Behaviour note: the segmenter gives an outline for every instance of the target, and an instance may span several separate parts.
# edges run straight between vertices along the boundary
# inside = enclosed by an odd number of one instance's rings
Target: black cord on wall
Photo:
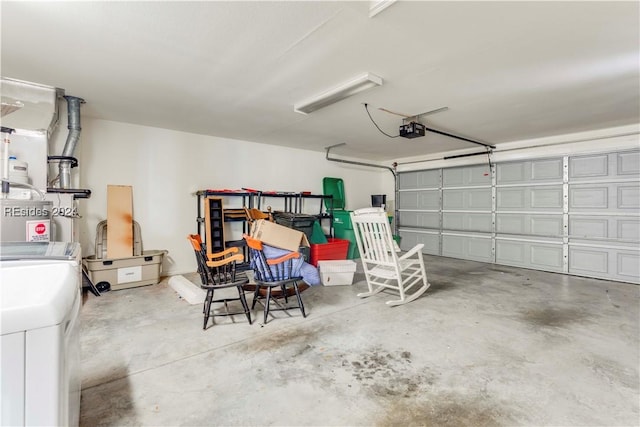
[[[380,132],[386,136],[392,138],[396,138],[400,136],[401,135],[390,135],[383,131],[376,123],[373,119],[368,109],[368,104],[364,102],[364,106],[367,113],[371,121]]]

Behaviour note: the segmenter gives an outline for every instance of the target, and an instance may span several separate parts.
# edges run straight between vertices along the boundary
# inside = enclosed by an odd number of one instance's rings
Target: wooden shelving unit
[[[205,237],[207,253],[214,253],[223,251],[225,248],[224,223],[224,214],[222,198],[209,196],[204,198],[205,228]]]

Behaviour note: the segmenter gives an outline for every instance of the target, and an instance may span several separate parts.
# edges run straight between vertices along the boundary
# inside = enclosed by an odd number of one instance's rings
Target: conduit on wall
[[[395,169],[397,165],[396,163],[393,163],[393,168],[391,167],[380,165],[341,159],[331,158],[329,156],[330,149],[341,146],[346,145],[346,143],[341,143],[339,144],[333,145],[325,148],[326,152],[326,159],[329,161],[356,165],[370,167],[380,168],[389,170],[393,174],[394,180],[394,196],[396,201],[398,200],[399,192],[399,186],[397,178],[397,173]],[[398,235],[398,214],[397,203],[394,203],[394,215],[395,219],[394,226],[394,234]]]

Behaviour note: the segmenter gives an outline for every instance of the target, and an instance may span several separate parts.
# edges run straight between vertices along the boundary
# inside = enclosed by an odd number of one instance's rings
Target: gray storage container
[[[162,267],[163,255],[168,252],[164,250],[150,250],[144,251],[141,255],[131,257],[112,259],[98,259],[94,256],[90,256],[83,259],[83,264],[89,273],[89,276],[93,284],[100,288],[99,283],[104,282],[109,283],[111,290],[118,290],[141,286],[158,284]]]
[[[96,228],[95,251],[95,259],[101,259],[106,258],[107,252],[107,221],[105,220],[99,222]],[[141,229],[139,223],[133,220],[133,256],[139,256],[143,254],[143,249],[141,233]]]

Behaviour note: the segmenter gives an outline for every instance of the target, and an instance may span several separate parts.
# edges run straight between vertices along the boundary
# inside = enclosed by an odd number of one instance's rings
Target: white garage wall
[[[107,185],[131,185],[133,189],[134,218],[141,226],[144,249],[165,249],[169,251],[163,266],[163,274],[178,274],[195,271],[195,259],[186,239],[187,234],[196,232],[197,209],[195,191],[206,189],[239,189],[243,187],[265,190],[322,193],[322,178],[326,176],[342,178],[345,184],[347,210],[370,206],[370,194],[387,194],[387,200],[392,203],[394,191],[393,175],[387,170],[349,165],[327,161],[324,152],[313,152],[122,123],[87,118],[83,117],[81,139],[78,150],[80,187],[91,189],[91,199],[79,201],[80,222],[79,231],[84,256],[94,253],[95,228],[98,222],[106,218],[107,206],[106,193]],[[317,202],[305,210],[316,211]]]

